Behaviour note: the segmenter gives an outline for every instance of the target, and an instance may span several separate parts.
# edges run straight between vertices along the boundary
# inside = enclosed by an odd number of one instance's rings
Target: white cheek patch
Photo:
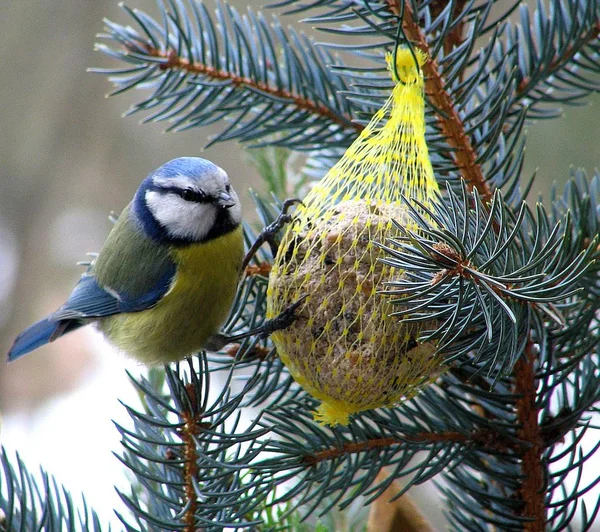
[[[184,200],[176,194],[170,193],[162,194],[156,191],[147,191],[145,197],[146,203],[150,211],[159,224],[164,227],[170,237],[183,239],[197,242],[202,241],[213,227],[217,214],[215,206],[209,203],[195,203]]]

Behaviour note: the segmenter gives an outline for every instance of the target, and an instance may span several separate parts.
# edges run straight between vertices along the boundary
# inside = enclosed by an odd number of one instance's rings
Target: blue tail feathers
[[[83,325],[83,323],[73,320],[64,320],[58,321],[47,318],[45,318],[24,330],[15,340],[8,354],[7,361],[11,362],[53,340]]]

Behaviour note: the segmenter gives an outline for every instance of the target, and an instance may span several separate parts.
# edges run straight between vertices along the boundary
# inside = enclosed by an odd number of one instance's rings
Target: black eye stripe
[[[194,202],[199,203],[211,203],[211,198],[204,193],[196,190],[190,189],[172,189],[169,191],[175,193],[181,197],[186,201]]]

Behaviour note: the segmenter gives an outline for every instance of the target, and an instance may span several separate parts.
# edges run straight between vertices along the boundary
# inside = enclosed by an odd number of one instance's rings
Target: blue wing
[[[119,292],[109,287],[100,286],[95,276],[88,273],[84,274],[65,304],[49,317],[54,320],[79,319],[88,319],[99,318],[121,313],[141,311],[154,306],[170,288],[175,272],[174,263],[157,281],[157,282],[144,293],[133,296],[124,291]]]
[[[65,304],[53,314],[29,327],[18,336],[8,354],[8,361],[12,361],[65,334],[85,324],[88,319],[100,318],[126,312],[134,312],[147,309],[155,305],[169,289],[176,271],[176,266],[172,263],[145,293],[132,297],[125,292],[118,292],[108,287],[100,287],[94,274],[88,273],[84,274]]]

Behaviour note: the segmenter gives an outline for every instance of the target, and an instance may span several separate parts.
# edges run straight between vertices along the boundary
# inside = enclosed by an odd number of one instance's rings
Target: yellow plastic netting
[[[317,421],[330,425],[348,424],[350,414],[382,406],[389,406],[413,395],[434,375],[441,363],[435,356],[435,345],[417,343],[418,328],[400,323],[398,319],[389,316],[394,309],[387,299],[378,294],[384,283],[402,274],[381,263],[382,251],[374,244],[396,234],[392,219],[405,226],[411,224],[400,195],[431,205],[437,187],[425,140],[424,99],[424,83],[420,67],[426,60],[425,54],[404,49],[397,52],[395,73],[391,65],[392,55],[386,58],[396,84],[389,99],[327,175],[311,189],[286,230],[270,275],[267,300],[268,316],[273,317],[302,297],[306,298],[297,312],[298,319],[287,329],[274,333],[272,337],[281,358],[296,381],[309,393],[323,402],[315,414]]]

